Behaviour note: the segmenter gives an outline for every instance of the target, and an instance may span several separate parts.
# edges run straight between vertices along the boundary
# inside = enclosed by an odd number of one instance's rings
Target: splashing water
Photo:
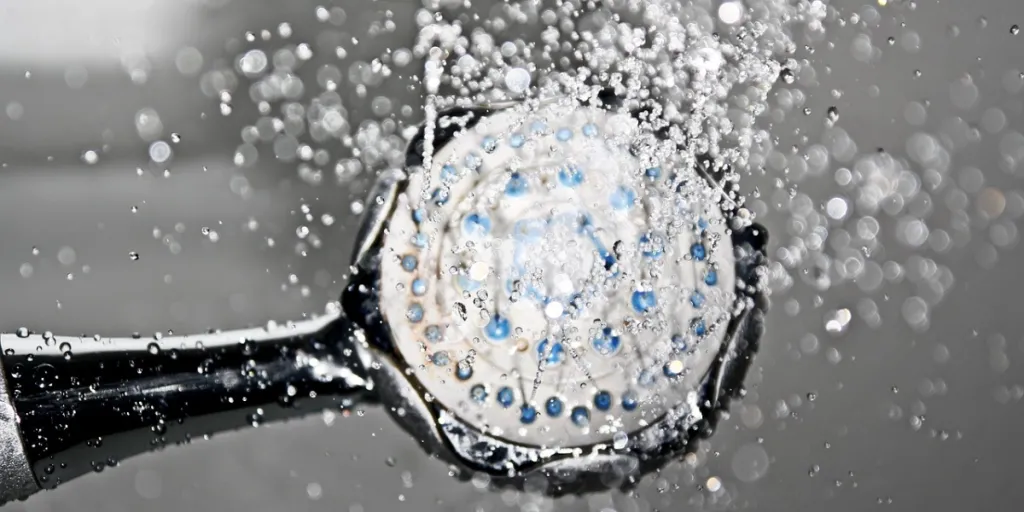
[[[657,135],[634,147],[636,157],[645,162],[671,161],[674,174],[647,187],[719,204],[741,225],[756,218],[772,224],[776,235],[767,279],[786,316],[819,308],[823,332],[839,337],[858,321],[877,328],[886,312],[871,295],[884,292],[898,319],[920,332],[928,328],[931,311],[949,292],[956,280],[942,259],[958,249],[972,251],[982,267],[993,266],[1000,249],[1017,242],[1014,220],[1024,214],[1022,195],[988,183],[974,167],[955,172],[955,155],[977,140],[978,130],[955,114],[930,131],[924,128],[930,105],[909,101],[902,117],[915,130],[894,146],[879,150],[856,139],[841,126],[847,115],[841,100],[847,92],[840,87],[814,94],[833,70],[814,62],[814,50],[846,44],[855,62],[877,63],[886,43],[876,41],[881,10],[870,5],[848,13],[820,0],[630,1],[600,2],[513,2],[492,6],[438,0],[416,13],[417,37],[411,48],[391,48],[376,58],[350,62],[346,70],[330,62],[317,70],[315,83],[301,80],[296,70],[310,60],[350,59],[351,48],[339,43],[334,55],[312,55],[309,45],[291,44],[261,57],[242,51],[238,64],[241,75],[254,81],[248,92],[263,117],[246,129],[234,162],[248,168],[260,157],[257,145],[269,140],[275,159],[295,163],[299,177],[315,186],[329,180],[346,185],[385,168],[404,166],[404,149],[424,119],[423,170],[436,166],[433,131],[444,122],[441,114],[450,108],[521,102],[532,107],[561,98],[571,108],[611,89],[624,110],[640,111],[639,128]],[[993,106],[980,117],[980,129],[995,136],[1004,172],[1019,173],[1024,137],[1007,125],[1006,114]],[[534,344],[527,347],[537,368],[521,378],[529,384],[521,395],[544,398],[541,387],[550,379],[560,379],[544,361],[561,361],[569,367],[593,355],[556,351],[552,340],[536,355]],[[222,102],[222,112],[231,112],[240,78],[232,68],[204,74],[203,88]],[[385,94],[369,97],[398,76],[416,75],[424,95],[422,104],[400,105]],[[947,85],[950,104],[967,111],[980,105],[977,79],[968,73]],[[338,89],[351,86],[380,120],[354,121]],[[911,32],[888,43],[911,53],[921,50],[921,37]],[[832,304],[821,293],[841,288],[861,292],[846,304]],[[819,116],[821,130],[787,132],[790,121]],[[1024,74],[1008,69],[1000,84],[1007,92],[1020,92]],[[697,173],[704,157],[717,176],[714,183],[685,179]],[[450,300],[467,321],[477,321],[473,300]],[[667,225],[671,210],[662,210],[646,220],[652,225]],[[805,353],[817,351],[817,337],[811,334],[799,343]],[[914,9],[912,2],[877,2],[883,9]],[[465,355],[448,352],[448,366],[456,372]],[[542,279],[550,265],[536,273],[536,283],[557,284]],[[834,363],[843,358],[836,348],[826,355]],[[298,242],[305,248],[317,233],[308,233]],[[610,334],[598,350],[614,350]],[[426,365],[445,360],[432,351]],[[379,34],[389,31],[387,19],[379,23]],[[536,28],[535,38],[515,35]],[[974,246],[978,225],[986,232]],[[424,187],[421,199],[428,200],[432,189]],[[867,94],[875,98],[881,93],[875,85]],[[829,101],[827,106],[815,107],[813,99]],[[487,358],[473,354],[470,366]],[[270,113],[281,102],[280,115]]]
[[[663,198],[682,197],[687,204],[713,204],[735,213],[733,228],[743,227],[753,218],[739,193],[737,169],[747,169],[752,148],[761,135],[753,129],[753,120],[766,111],[767,95],[783,68],[778,59],[795,48],[785,27],[796,20],[815,27],[824,11],[816,4],[778,2],[750,3],[746,12],[737,5],[726,6],[717,22],[704,5],[672,2],[613,3],[600,6],[565,3],[547,10],[532,2],[509,4],[486,22],[497,34],[469,25],[470,17],[456,9],[418,15],[421,30],[413,53],[426,58],[424,73],[426,127],[423,168],[432,168],[434,130],[439,128],[437,114],[444,109],[515,103],[531,106],[556,102],[566,110],[532,122],[554,130],[551,148],[575,136],[565,125],[573,110],[586,111],[581,102],[597,100],[610,91],[623,111],[639,111],[637,138],[628,139],[632,154],[646,171],[644,183],[629,183],[625,189]],[[652,364],[670,378],[685,373],[700,378],[703,366],[692,367],[672,355],[686,346],[692,356],[694,341],[686,339],[685,330],[660,321],[624,321],[612,309],[592,321],[607,327],[587,335],[596,341],[590,348],[566,326],[543,329],[539,326],[557,324],[571,301],[551,301],[550,287],[513,276],[508,282],[513,303],[519,295],[542,300],[543,316],[519,325],[529,326],[525,339],[536,339],[539,358],[530,389],[522,391],[524,403],[531,403],[543,389],[556,393],[546,401],[561,411],[561,396],[573,398],[580,393],[565,391],[578,381],[564,371],[548,378],[544,373],[555,357],[553,350],[568,352],[584,387],[591,383],[596,403],[605,401],[601,393],[628,396],[631,389],[594,382],[592,371],[602,367],[601,357],[624,343],[638,360],[635,371],[617,367],[642,388],[653,386]],[[675,246],[680,235],[666,228],[677,224],[681,212],[672,208],[648,207],[640,224],[655,230],[641,238],[641,251],[631,259],[659,258],[662,248],[650,248],[656,236],[660,245]],[[536,43],[520,39],[500,41],[497,36],[516,25],[538,24],[548,26]],[[524,265],[521,272],[543,281],[561,278],[574,290],[566,261],[531,271]],[[588,259],[570,255],[573,248],[559,244],[551,250],[530,249],[531,262],[554,260],[548,254],[583,262]],[[709,305],[693,321],[699,336],[730,309]],[[665,291],[656,287],[633,293],[633,309],[644,314]],[[490,153],[504,136],[515,149],[521,146],[523,135],[515,132],[485,136],[481,148]],[[704,290],[670,292],[687,298],[695,311],[705,307]],[[583,170],[567,175],[559,171],[562,185],[574,187],[583,182]],[[429,202],[443,190],[447,202],[449,191],[422,186],[420,201]],[[662,388],[653,396],[670,407],[674,399]],[[697,179],[699,164],[716,175],[712,180]],[[514,351],[495,360],[495,366],[510,371],[503,359],[513,358]],[[623,271],[634,262],[608,256]],[[644,339],[666,338],[667,351]],[[676,272],[666,271],[666,277],[681,283],[688,281]],[[614,296],[614,289],[597,286],[600,297]],[[516,121],[510,125],[536,131],[529,122]],[[582,164],[589,174],[615,175],[609,170],[594,171]],[[714,218],[705,205],[695,216]],[[693,255],[694,261],[705,259],[703,245]],[[691,318],[692,312],[676,313],[668,318]],[[535,415],[532,411],[521,422],[533,425]],[[712,343],[702,349],[712,355],[718,346]],[[606,249],[596,237],[598,256]],[[637,239],[633,236],[614,236],[609,240]],[[484,312],[481,318],[489,318],[500,313]],[[625,275],[644,275],[627,269]],[[800,71],[793,62],[789,73]],[[542,211],[551,207],[534,204]]]
[[[406,118],[424,112],[422,165],[410,170],[414,195],[398,212],[389,236],[427,252],[395,246],[383,274],[410,277],[383,287],[389,317],[414,328],[407,332],[392,324],[403,351],[433,395],[468,419],[480,415],[473,402],[500,409],[515,405],[508,420],[489,412],[480,427],[535,444],[610,442],[617,450],[627,446],[628,434],[678,406],[695,415],[693,391],[717,353],[723,321],[745,306],[734,297],[729,229],[744,228],[754,217],[740,188],[740,174],[748,170],[767,134],[754,123],[769,110],[767,97],[777,79],[801,72],[789,26],[799,23],[811,32],[819,29],[824,10],[821,2],[755,1],[727,3],[654,1],[595,4],[512,2],[476,18],[472,6],[435,5],[416,14],[419,34],[411,50],[393,50],[370,62],[352,62],[347,77],[362,97],[416,57],[425,61],[420,83],[426,95],[421,106],[398,108]],[[353,125],[338,88],[345,75],[331,63],[318,69],[316,80],[322,91],[303,103],[312,88],[300,79],[296,69],[314,56],[302,42],[268,55],[259,49],[243,52],[236,63],[263,118],[245,130],[234,163],[249,168],[259,159],[258,143],[269,140],[278,161],[298,161],[298,175],[311,184],[320,184],[338,141],[353,155],[335,159],[335,180],[345,184],[360,174],[404,165],[404,149],[415,128],[401,128],[385,95],[374,98],[370,107],[386,119]],[[443,112],[481,106],[511,108],[508,126],[545,125],[528,133],[484,132],[476,145],[485,153],[568,144],[570,161],[553,162],[558,169],[549,177],[530,170],[532,157],[511,156],[527,165],[522,171],[483,179],[509,196],[515,179],[527,187],[562,187],[574,209],[530,203],[528,209],[550,213],[539,217],[541,244],[530,241],[532,228],[470,211],[486,211],[489,194],[483,187],[467,196],[455,189],[461,174],[511,165],[470,153],[453,160],[448,147],[434,147],[435,133],[452,122]],[[208,72],[203,79],[230,115],[237,75],[225,69]],[[459,214],[416,218],[426,203],[446,208],[449,201]],[[319,236],[305,224],[297,231],[303,251]],[[503,38],[527,27],[544,27],[537,39]],[[479,240],[480,234],[515,242],[510,248]],[[582,431],[568,438],[559,433],[567,422]],[[573,145],[597,135],[609,145]],[[444,382],[453,378],[467,383],[468,394]],[[609,116],[593,112],[593,103],[604,103]],[[271,116],[271,104],[279,102],[282,117]],[[419,298],[441,294],[435,306]],[[522,221],[525,210],[510,217]]]

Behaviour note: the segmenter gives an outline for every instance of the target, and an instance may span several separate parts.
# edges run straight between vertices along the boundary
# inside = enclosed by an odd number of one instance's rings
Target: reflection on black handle
[[[362,375],[344,340],[350,334],[344,321],[333,316],[272,329],[253,329],[204,335],[153,339],[101,339],[17,333],[0,336],[11,399],[20,419],[20,429],[28,458],[41,487],[52,487],[87,472],[101,470],[128,456],[222,431],[298,415],[334,404],[347,407],[365,391]]]

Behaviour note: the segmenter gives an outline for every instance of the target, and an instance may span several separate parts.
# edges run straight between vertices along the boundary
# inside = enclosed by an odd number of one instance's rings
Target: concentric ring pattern
[[[578,446],[610,441],[619,432],[629,433],[655,421],[670,408],[687,403],[716,355],[735,300],[733,251],[721,210],[701,193],[701,177],[680,175],[670,157],[661,162],[637,154],[635,142],[643,136],[633,116],[577,105],[548,104],[538,107],[518,107],[491,114],[435,151],[426,169],[413,169],[390,222],[383,245],[381,308],[401,354],[432,398],[475,427],[518,443],[542,446]]]

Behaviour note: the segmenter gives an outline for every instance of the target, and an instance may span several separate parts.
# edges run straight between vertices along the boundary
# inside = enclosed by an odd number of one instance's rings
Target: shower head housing
[[[379,396],[399,423],[427,444],[429,450],[466,469],[488,473],[497,482],[521,483],[539,473],[553,494],[626,485],[712,432],[717,411],[737,394],[762,330],[763,300],[758,281],[767,235],[763,228],[744,219],[708,158],[664,149],[665,135],[647,130],[640,116],[607,99],[603,102],[541,101],[445,111],[422,127],[409,146],[405,169],[384,173],[376,182],[358,240],[352,278],[341,300],[345,315],[354,325],[353,348],[368,371]]]

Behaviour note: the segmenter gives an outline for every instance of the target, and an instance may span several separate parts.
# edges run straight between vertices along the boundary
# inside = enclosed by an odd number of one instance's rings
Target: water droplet
[[[507,71],[505,78],[506,87],[513,93],[522,94],[529,88],[531,80],[530,73],[526,69],[517,67]]]
[[[621,450],[627,447],[629,439],[628,435],[622,431],[617,431],[613,436],[613,448],[617,450]]]

